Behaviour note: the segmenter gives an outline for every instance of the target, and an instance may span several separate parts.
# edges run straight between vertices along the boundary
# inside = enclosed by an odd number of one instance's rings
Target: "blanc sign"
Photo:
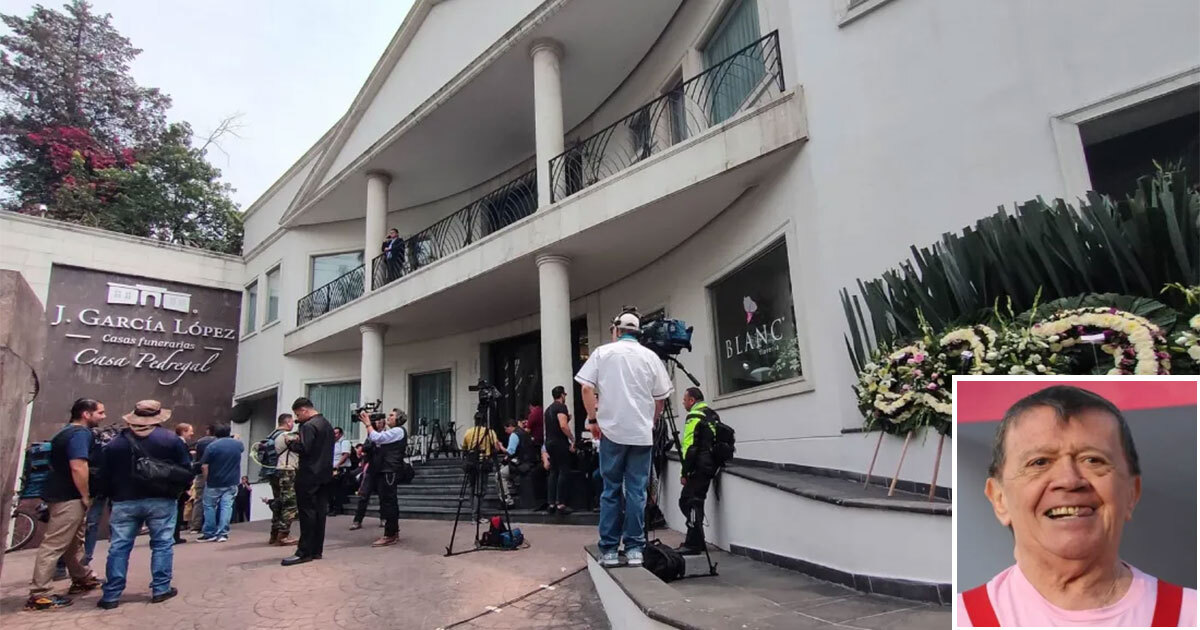
[[[189,374],[204,374],[210,372],[226,351],[232,349],[213,344],[211,340],[228,340],[236,342],[236,329],[212,324],[199,318],[199,311],[191,309],[192,294],[150,285],[107,282],[106,306],[73,306],[55,304],[50,327],[69,326],[74,331],[65,333],[65,338],[86,342],[73,353],[72,362],[76,365],[88,365],[104,368],[142,370],[159,373],[156,378],[159,385],[174,386]],[[179,317],[169,313],[144,312],[147,308],[187,314]],[[136,307],[136,311],[130,312],[128,308],[112,309],[114,305],[120,307]]]

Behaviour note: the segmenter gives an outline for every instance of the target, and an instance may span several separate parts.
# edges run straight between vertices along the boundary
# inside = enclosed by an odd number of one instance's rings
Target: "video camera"
[[[647,323],[642,327],[639,342],[661,358],[677,356],[684,350],[692,351],[691,340],[693,328],[688,326],[684,321],[677,319],[658,319]]]
[[[469,391],[478,393],[480,403],[482,403],[500,400],[503,396],[502,392],[497,388],[484,379],[480,379],[476,385],[472,385],[468,387]]]
[[[369,415],[369,419],[372,424],[385,420],[387,414],[380,411],[382,404],[382,400],[377,400],[372,402],[351,403],[351,417],[352,421],[357,421],[360,414],[365,412]]]

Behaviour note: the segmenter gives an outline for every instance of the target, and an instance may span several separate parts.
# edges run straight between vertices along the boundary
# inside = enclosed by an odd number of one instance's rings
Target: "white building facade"
[[[860,476],[869,466],[877,438],[861,433],[839,291],[903,261],[913,244],[923,246],[994,211],[996,206],[1037,196],[1075,198],[1103,171],[1093,146],[1196,115],[1200,60],[1194,38],[1200,7],[1186,0],[1137,5],[1122,1],[748,0],[418,0],[345,116],[247,210],[240,287],[245,291],[235,399],[254,408],[249,439],[261,438],[296,396],[312,396],[334,422],[348,426],[349,402],[379,399],[416,417],[470,426],[478,397],[467,388],[484,378],[507,389],[506,414],[522,415],[527,403],[570,381],[588,349],[608,341],[608,322],[627,304],[693,325],[692,349],[679,357],[738,436],[738,458]],[[848,508],[728,476],[719,499],[709,498],[709,539],[724,547],[757,550],[849,573],[937,584],[950,583],[950,518],[942,513]],[[935,461],[936,435],[910,445],[901,479],[950,485],[950,447]],[[673,528],[684,528],[674,504],[679,480],[668,474],[661,503]],[[876,475],[895,471],[901,442],[888,437],[878,455]],[[381,258],[381,244],[389,227],[406,239],[403,260]],[[677,372],[675,399],[690,382]]]

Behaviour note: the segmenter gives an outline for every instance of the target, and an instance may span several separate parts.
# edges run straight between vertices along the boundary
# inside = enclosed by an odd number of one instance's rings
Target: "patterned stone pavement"
[[[269,526],[266,521],[234,526],[229,543],[190,543],[175,547],[174,582],[181,595],[161,604],[149,604],[149,551],[146,537],[140,537],[131,557],[129,586],[119,608],[108,612],[95,607],[98,591],[78,597],[72,606],[54,611],[22,612],[35,552],[20,551],[7,555],[0,581],[0,626],[7,630],[85,628],[92,629],[141,627],[162,630],[233,628],[287,628],[299,630],[386,628],[412,629],[463,628],[607,628],[607,622],[586,572],[571,576],[549,589],[541,588],[585,566],[583,545],[595,541],[595,527],[522,525],[531,547],[517,552],[484,551],[446,558],[443,554],[453,523],[440,521],[402,521],[400,545],[375,550],[368,545],[380,532],[372,526],[351,533],[347,516],[329,519],[324,559],[288,569],[278,563],[291,549],[265,546]],[[456,550],[469,549],[472,532],[460,529]],[[101,568],[107,544],[103,540],[97,550],[97,568]],[[513,602],[495,613],[479,614],[505,602]],[[56,582],[56,587],[64,592],[68,582]]]

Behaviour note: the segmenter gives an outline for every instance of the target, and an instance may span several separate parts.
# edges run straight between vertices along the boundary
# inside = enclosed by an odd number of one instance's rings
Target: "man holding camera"
[[[300,538],[295,554],[282,560],[282,566],[291,566],[322,558],[328,503],[329,485],[332,479],[332,454],[334,445],[334,434],[332,426],[315,408],[311,400],[304,396],[295,400],[292,406],[295,419],[301,426],[297,433],[287,434],[286,441],[289,450],[299,455],[295,486],[300,525]]]
[[[601,564],[607,567],[619,566],[618,548],[623,538],[628,566],[639,566],[643,563],[645,501],[650,472],[654,425],[674,387],[660,358],[638,342],[640,319],[635,309],[627,308],[613,320],[611,326],[612,342],[599,347],[589,357],[574,379],[582,385],[582,396],[589,420],[596,419],[602,434],[600,449],[600,469],[604,484],[599,525]],[[625,495],[624,524],[619,523],[622,487]],[[604,396],[604,404],[597,410],[597,394]]]
[[[370,465],[374,470],[374,484],[380,496],[380,513],[385,523],[384,535],[373,543],[373,547],[391,546],[398,542],[398,507],[397,486],[404,467],[404,461],[406,450],[407,434],[402,425],[406,422],[407,418],[403,412],[396,411],[387,416],[387,427],[381,431],[373,425],[371,415],[364,411],[360,411],[359,418],[367,433],[367,441],[374,445]]]

